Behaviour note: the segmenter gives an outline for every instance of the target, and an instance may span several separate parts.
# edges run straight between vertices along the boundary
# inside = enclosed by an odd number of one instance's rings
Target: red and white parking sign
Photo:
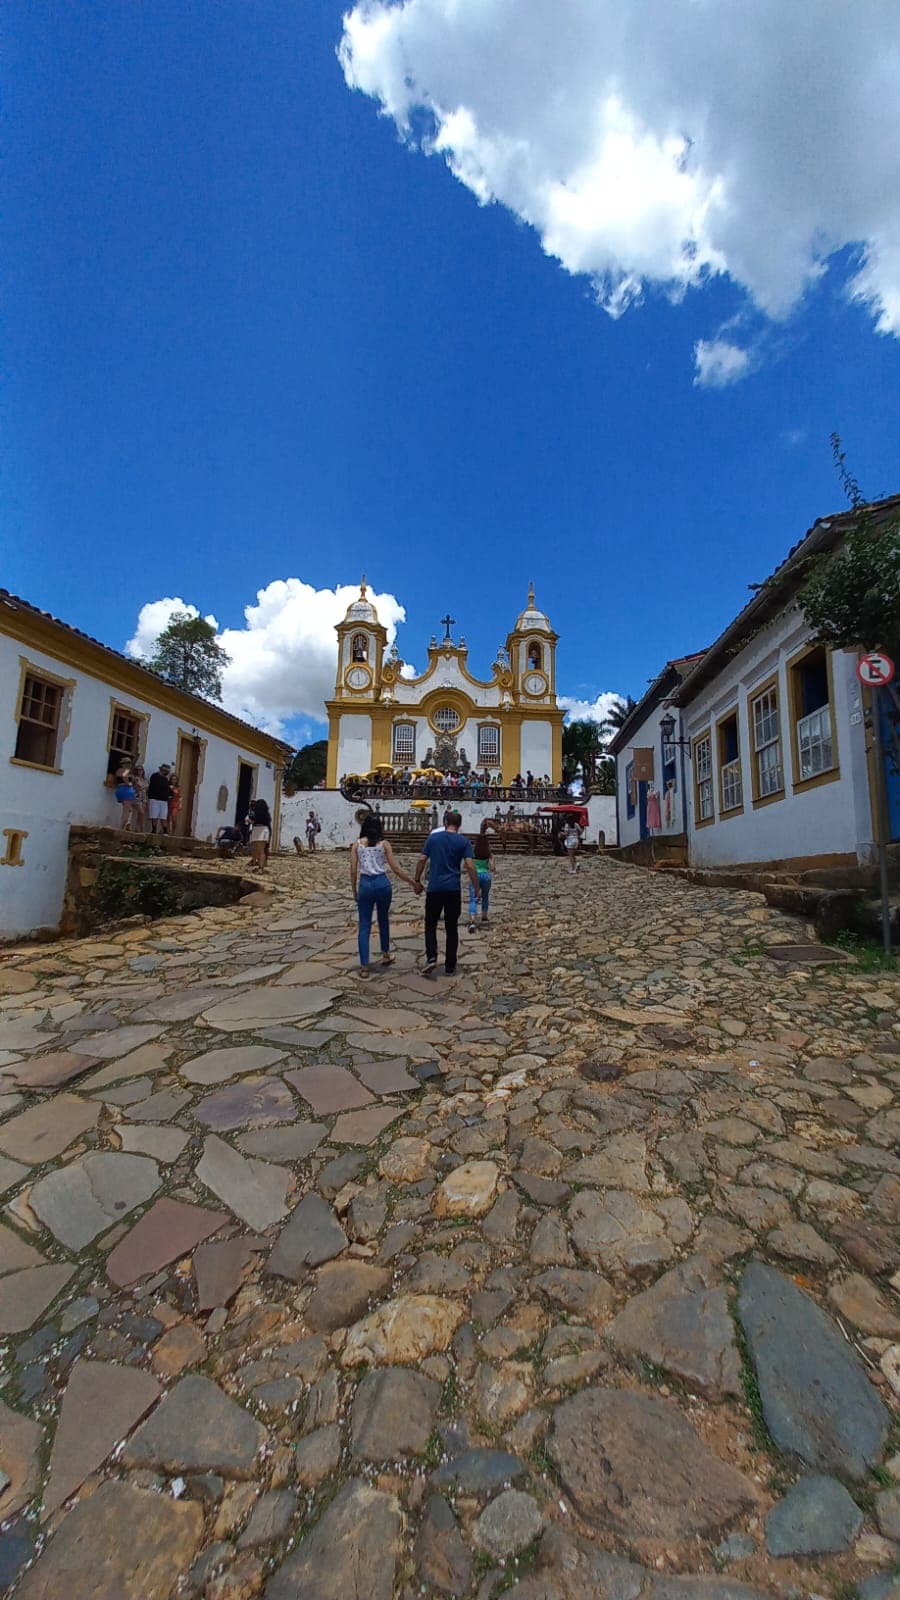
[[[893,679],[895,668],[893,660],[885,654],[880,652],[870,652],[860,658],[857,664],[856,673],[859,680],[870,687],[877,687],[889,684]]]

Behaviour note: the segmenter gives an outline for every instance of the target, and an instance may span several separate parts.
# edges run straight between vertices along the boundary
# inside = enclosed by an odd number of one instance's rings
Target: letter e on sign
[[[859,680],[870,687],[880,687],[889,684],[893,679],[895,668],[893,660],[885,654],[880,652],[870,652],[859,659],[855,672]]]

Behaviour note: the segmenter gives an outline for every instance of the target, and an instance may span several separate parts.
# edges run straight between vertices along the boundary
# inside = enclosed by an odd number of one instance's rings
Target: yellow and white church
[[[455,618],[443,617],[444,638],[431,637],[426,670],[420,676],[406,676],[396,645],[388,653],[387,635],[362,579],[359,595],[337,627],[338,661],[334,697],[325,703],[329,722],[327,787],[337,787],[345,775],[366,773],[386,762],[397,768],[434,766],[446,771],[486,770],[507,785],[519,773],[561,782],[563,710],[557,705],[555,652],[558,639],[546,615],[536,607],[533,585],[526,605],[493,662],[490,679],[478,679],[469,672],[465,640],[450,637]]]

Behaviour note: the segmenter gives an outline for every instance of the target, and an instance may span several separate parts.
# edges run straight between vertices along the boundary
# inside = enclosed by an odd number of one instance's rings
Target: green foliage
[[[814,630],[816,640],[834,649],[883,649],[896,660],[900,651],[900,523],[881,528],[873,523],[869,508],[862,508],[857,522],[840,550],[811,559],[798,599],[805,615]]]
[[[595,780],[592,786],[592,793],[599,795],[614,795],[616,791],[616,769],[615,762],[609,759],[599,761],[595,771]]]
[[[881,971],[894,972],[900,971],[900,958],[896,955],[886,953],[880,942],[848,929],[841,929],[829,942],[856,958],[857,969],[866,972],[877,972]]]
[[[328,748],[327,741],[323,739],[307,745],[298,750],[286,764],[284,770],[284,783],[294,789],[310,789],[325,780]]]
[[[615,733],[619,731],[637,703],[629,694],[624,700],[620,699],[619,704],[607,713],[604,724],[604,731]]]
[[[120,861],[107,859],[102,862],[98,874],[95,897],[97,907],[104,919],[114,921],[141,914],[153,918],[170,915],[178,908],[179,896],[171,877],[165,870],[155,871],[133,870],[124,859]]]
[[[564,778],[570,783],[580,768],[586,790],[593,782],[596,763],[604,748],[603,734],[600,724],[591,719],[578,719],[564,725],[562,738]]]
[[[215,626],[200,617],[192,617],[186,611],[174,612],[168,626],[158,638],[156,652],[148,665],[176,687],[209,699],[221,700],[222,689],[221,675],[232,659],[217,641]]]
[[[798,598],[804,614],[815,631],[816,641],[835,649],[883,649],[896,660],[900,651],[900,521],[886,526],[876,523],[873,505],[866,503],[859,484],[848,470],[838,434],[831,435],[833,459],[846,496],[857,518],[841,549],[810,559]]]

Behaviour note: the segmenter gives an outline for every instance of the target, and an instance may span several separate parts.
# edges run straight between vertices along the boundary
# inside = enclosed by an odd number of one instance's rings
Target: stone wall
[[[74,827],[70,831],[68,862],[60,934],[82,936],[132,916],[157,917],[192,911],[204,906],[232,905],[260,886],[241,875],[191,864],[199,858],[215,858],[215,850],[196,841],[155,836],[162,849],[156,850],[149,843],[149,836],[140,837],[117,830]]]

